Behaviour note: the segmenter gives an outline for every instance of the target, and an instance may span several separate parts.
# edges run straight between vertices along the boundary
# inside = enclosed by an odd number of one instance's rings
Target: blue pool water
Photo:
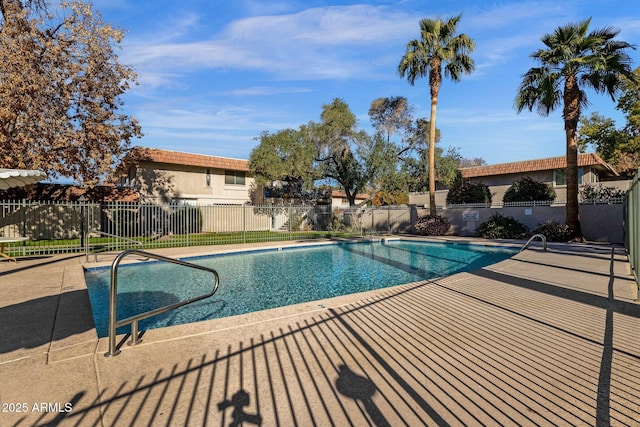
[[[209,298],[139,322],[142,330],[218,318],[403,284],[475,269],[506,259],[515,254],[516,250],[475,245],[431,243],[398,240],[385,242],[333,244],[299,248],[287,248],[193,258],[184,260],[216,269],[220,277],[220,286],[216,294]],[[150,262],[136,265],[120,265],[118,277],[118,320],[146,311],[205,294],[212,286],[212,275],[203,271],[167,263]],[[110,268],[86,270],[85,276],[99,337],[107,336]],[[127,332],[129,327],[125,327],[117,332]]]

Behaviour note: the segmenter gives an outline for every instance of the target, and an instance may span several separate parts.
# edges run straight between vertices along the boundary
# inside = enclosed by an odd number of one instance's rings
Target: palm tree
[[[530,111],[535,107],[541,116],[545,116],[562,104],[566,144],[567,169],[566,174],[567,195],[566,208],[566,223],[571,228],[574,239],[582,239],[579,217],[578,202],[578,146],[577,129],[582,108],[588,105],[587,95],[581,87],[590,87],[598,93],[608,93],[614,101],[623,81],[622,76],[635,80],[631,68],[631,59],[625,50],[635,47],[623,41],[614,40],[620,31],[609,27],[588,32],[590,18],[578,23],[571,23],[556,29],[553,33],[545,35],[541,40],[546,47],[531,54],[532,58],[539,62],[540,66],[532,68],[524,74],[514,105],[519,113],[526,108]]]
[[[428,76],[431,100],[428,159],[429,163],[429,185],[430,215],[436,216],[435,197],[435,146],[436,124],[436,112],[440,87],[442,82],[442,68],[444,64],[444,75],[456,82],[460,81],[462,73],[471,74],[475,67],[474,62],[469,54],[475,49],[475,42],[465,34],[456,34],[458,22],[461,18],[461,14],[443,21],[439,18],[435,19],[421,19],[420,24],[420,39],[414,39],[407,43],[405,53],[398,66],[398,72],[402,78],[406,77],[409,82],[413,87],[416,78]]]

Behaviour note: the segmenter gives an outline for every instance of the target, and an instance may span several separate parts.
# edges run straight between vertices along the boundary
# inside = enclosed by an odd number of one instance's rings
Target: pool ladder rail
[[[114,260],[111,267],[109,307],[109,320],[108,329],[109,351],[104,354],[105,357],[112,357],[118,355],[121,351],[117,348],[116,341],[116,328],[131,324],[131,340],[127,345],[136,345],[143,341],[139,336],[138,321],[172,310],[177,308],[209,297],[215,294],[219,286],[219,276],[216,270],[200,265],[187,262],[177,259],[167,257],[144,251],[135,249],[131,249],[121,252]],[[129,255],[139,255],[148,259],[151,258],[162,261],[180,265],[212,273],[214,277],[214,281],[212,290],[206,294],[166,306],[158,308],[117,321],[117,306],[116,302],[117,292],[117,284],[118,268],[121,261]]]
[[[92,229],[88,234],[98,234],[98,235],[115,239],[138,246],[138,249],[143,250],[145,249],[143,242],[125,237],[101,231],[96,229]],[[113,252],[110,248],[113,244],[115,249],[118,249],[118,243],[109,242],[103,247],[100,249],[107,249],[101,251],[91,250],[89,242],[89,237],[85,241],[85,252],[86,262],[89,263],[89,255],[91,252],[94,256],[94,262],[98,262],[98,254],[101,253],[103,254],[109,252]]]
[[[528,247],[535,239],[539,238],[541,241],[543,246],[543,250],[546,251],[547,249],[547,241],[546,237],[542,234],[535,234],[524,244],[520,250],[520,252],[521,252],[528,248]]]

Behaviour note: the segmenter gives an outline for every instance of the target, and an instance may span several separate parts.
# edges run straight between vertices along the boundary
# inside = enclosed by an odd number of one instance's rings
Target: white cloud
[[[394,13],[382,7],[357,5],[340,7],[315,8],[292,14],[252,17],[234,21],[221,32],[206,40],[197,40],[182,42],[159,42],[157,37],[143,37],[152,42],[143,42],[140,36],[126,47],[122,57],[124,62],[134,65],[142,73],[157,73],[160,69],[167,75],[208,68],[223,69],[258,70],[269,73],[276,78],[303,79],[364,77],[373,72],[372,67],[378,55],[384,55],[380,48],[393,40],[405,40],[417,25],[415,17],[401,13]],[[197,21],[196,15],[176,27],[174,33],[181,34]],[[158,77],[150,80],[162,82]],[[171,35],[164,40],[175,38]]]
[[[347,6],[317,7],[289,13],[253,16],[236,20],[209,38],[180,42],[166,42],[187,34],[190,28],[198,24],[199,17],[195,14],[187,14],[164,27],[175,28],[166,38],[144,37],[153,42],[139,42],[126,48],[124,62],[133,64],[142,73],[157,73],[161,70],[167,75],[183,74],[204,69],[261,71],[276,79],[300,80],[331,79],[374,79],[391,67],[395,68],[407,41],[418,36],[418,23],[421,16],[381,6],[360,4]],[[533,46],[543,33],[536,28],[531,28],[531,21],[543,21],[562,13],[562,7],[556,2],[526,2],[483,9],[464,14],[459,28],[473,38],[478,37],[475,58],[479,75],[512,59],[513,52],[524,46]],[[494,37],[495,28],[513,27],[513,34],[509,37]],[[162,78],[150,78],[157,83],[164,82]],[[254,2],[248,2],[250,7],[255,7]]]
[[[152,129],[156,132],[160,130],[180,133],[193,132],[202,132],[208,134],[212,132],[241,133],[250,139],[257,135],[264,130],[275,130],[292,127],[297,127],[302,123],[290,123],[285,121],[291,117],[291,112],[276,108],[267,109],[256,107],[250,103],[244,104],[218,104],[187,97],[183,99],[160,100],[140,106],[140,112],[136,116],[145,130]]]
[[[249,109],[238,106],[220,107],[211,106],[207,108],[198,109],[170,108],[162,108],[162,105],[145,109],[143,114],[139,118],[143,125],[154,128],[167,128],[185,130],[239,130],[246,129],[247,125],[250,121],[251,117],[255,117],[256,112]]]
[[[235,90],[224,92],[218,93],[222,95],[243,96],[267,96],[271,95],[282,94],[303,93],[312,92],[312,89],[307,88],[303,87],[272,87],[259,86],[255,87],[249,87],[242,89]]]
[[[544,25],[546,21],[555,21],[558,16],[564,16],[569,9],[561,3],[556,1],[534,1],[528,2],[524,2],[496,4],[492,3],[486,3],[490,6],[481,9],[477,8],[471,12],[463,14],[464,25],[465,31],[472,32],[477,30],[482,31],[492,30],[494,31],[505,28],[516,28],[520,31],[527,30],[538,25]]]
[[[169,41],[179,39],[190,34],[190,32],[202,25],[201,20],[202,18],[200,14],[189,12],[184,13],[172,18],[171,22],[161,28],[163,29],[154,35],[154,41]]]
[[[462,28],[472,39],[476,40],[477,46],[473,56],[476,62],[476,72],[471,78],[477,79],[482,77],[491,70],[506,65],[510,65],[515,61],[526,63],[529,54],[542,46],[540,42],[541,37],[567,18],[568,9],[557,2],[547,2],[536,1],[495,5],[463,15]]]
[[[518,116],[514,110],[499,110],[489,111],[485,109],[479,110],[457,109],[444,109],[438,111],[438,125],[454,125],[485,124],[511,122],[522,120],[522,118]]]
[[[293,43],[302,42],[307,44],[320,45],[369,44],[403,36],[408,33],[407,23],[411,22],[415,25],[417,21],[416,17],[405,13],[394,12],[388,8],[366,5],[355,5],[351,6],[337,6],[322,8],[312,8],[293,14],[252,17],[236,21],[229,25],[225,33],[225,37],[232,40],[244,40],[258,42],[282,42]]]

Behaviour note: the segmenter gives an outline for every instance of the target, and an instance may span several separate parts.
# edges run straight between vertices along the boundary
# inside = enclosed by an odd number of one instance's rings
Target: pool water
[[[395,241],[333,244],[265,250],[184,259],[184,260],[216,269],[220,277],[220,286],[216,294],[209,298],[139,322],[142,330],[225,317],[392,286],[476,269],[501,261],[514,255],[516,250],[477,245],[432,243],[399,240]],[[212,288],[212,275],[206,272],[169,263],[149,262],[135,265],[120,265],[118,272],[117,320],[123,319],[139,313],[205,294]],[[99,337],[107,336],[110,268],[88,269],[85,276]],[[118,333],[128,332],[129,326],[118,329]]]

